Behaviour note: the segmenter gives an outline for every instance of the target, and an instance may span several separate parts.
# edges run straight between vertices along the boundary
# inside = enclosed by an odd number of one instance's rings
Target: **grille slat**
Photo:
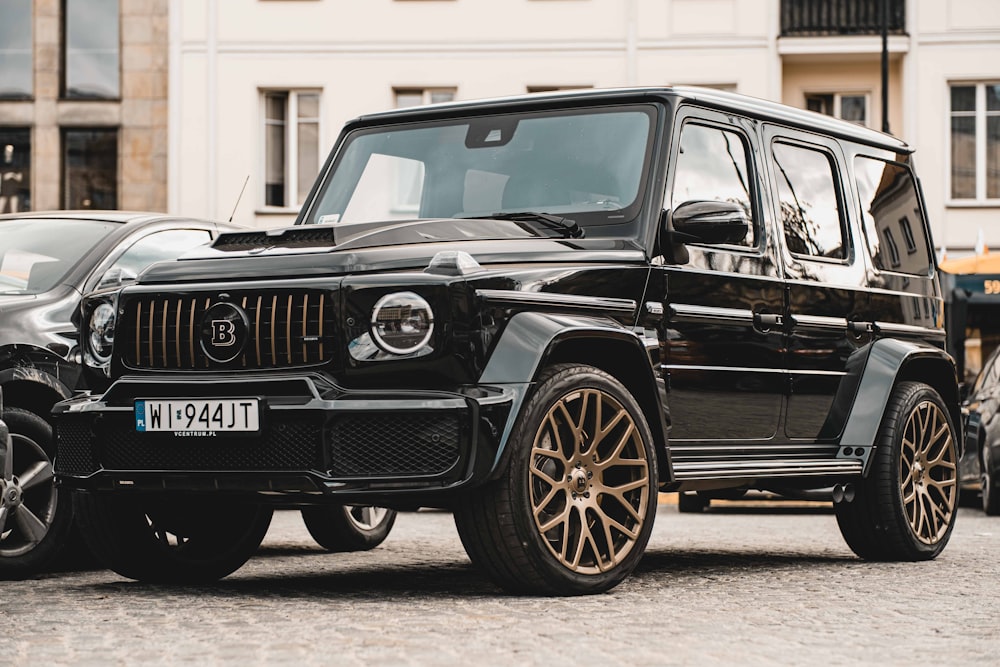
[[[157,294],[136,296],[126,307],[121,328],[123,340],[130,341],[125,347],[125,364],[132,368],[162,370],[200,370],[235,366],[246,368],[285,368],[326,363],[335,349],[331,336],[335,328],[331,320],[334,311],[327,307],[326,293],[320,290],[281,289],[276,290],[229,292],[226,300],[241,307],[246,314],[248,322],[247,339],[242,353],[229,363],[217,363],[209,359],[201,348],[202,319],[214,302],[212,297],[189,296],[167,297]]]

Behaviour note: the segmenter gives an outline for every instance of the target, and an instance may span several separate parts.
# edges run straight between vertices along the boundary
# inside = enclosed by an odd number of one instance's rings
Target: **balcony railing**
[[[903,34],[905,27],[905,0],[781,0],[781,36],[824,36],[881,34],[882,26],[882,5],[887,2],[887,29],[889,34]]]

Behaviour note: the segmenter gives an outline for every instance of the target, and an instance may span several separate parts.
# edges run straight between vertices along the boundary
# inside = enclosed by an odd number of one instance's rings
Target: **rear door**
[[[837,141],[817,135],[769,125],[763,131],[774,206],[788,286],[788,346],[787,363],[791,375],[783,433],[790,441],[836,438],[844,424],[833,410],[836,397],[852,367],[864,363],[864,347],[872,340],[866,324],[870,310],[865,261],[848,202],[852,200],[843,154]]]

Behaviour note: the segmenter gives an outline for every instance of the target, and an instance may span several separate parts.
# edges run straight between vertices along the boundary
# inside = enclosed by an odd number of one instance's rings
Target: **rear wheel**
[[[55,489],[52,461],[54,451],[53,434],[50,424],[37,414],[15,407],[7,407],[1,415],[9,430],[11,446],[6,458],[4,469],[0,470],[0,577],[7,578],[23,577],[46,569],[59,556],[68,538],[73,515],[69,494]]]
[[[202,498],[167,499],[136,498],[85,493],[75,495],[76,513],[86,540],[94,553],[105,565],[122,576],[146,582],[171,583],[202,583],[217,580],[237,570],[253,555],[266,534],[273,511],[267,506]]]
[[[509,439],[510,460],[500,479],[479,489],[454,511],[458,531],[470,558],[500,586],[512,592],[557,595],[589,594],[605,591],[620,583],[636,566],[650,537],[656,510],[656,461],[650,432],[638,404],[622,384],[604,371],[588,366],[555,365],[543,373]]]
[[[395,510],[371,506],[356,506],[339,505],[330,507],[326,506],[306,507],[301,510],[303,521],[309,533],[318,544],[331,552],[349,552],[370,550],[381,544],[389,535],[397,515]]]
[[[958,496],[956,433],[948,412],[938,393],[928,385],[916,382],[902,382],[894,389],[882,420],[870,473],[860,484],[853,502],[838,502],[835,506],[839,526],[846,541],[855,553],[865,559],[911,561],[926,560],[936,557],[946,545],[953,530]]]
[[[981,491],[982,509],[987,515],[994,516],[1000,515],[1000,492],[997,488],[998,477],[990,447],[984,444],[981,459],[982,464],[981,469]]]

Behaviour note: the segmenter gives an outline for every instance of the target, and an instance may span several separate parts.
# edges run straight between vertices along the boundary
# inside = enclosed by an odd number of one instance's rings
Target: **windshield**
[[[114,223],[88,220],[66,220],[33,218],[9,220],[0,222],[0,294],[37,294],[48,291],[60,283],[66,274],[102,239],[118,226]]]
[[[342,224],[434,218],[480,218],[530,212],[557,215],[591,230],[632,221],[638,213],[651,144],[653,112],[650,106],[624,107],[502,115],[390,126],[356,132],[348,136],[331,173],[327,175],[304,221],[308,224],[338,223]],[[560,234],[557,224],[540,227]]]

